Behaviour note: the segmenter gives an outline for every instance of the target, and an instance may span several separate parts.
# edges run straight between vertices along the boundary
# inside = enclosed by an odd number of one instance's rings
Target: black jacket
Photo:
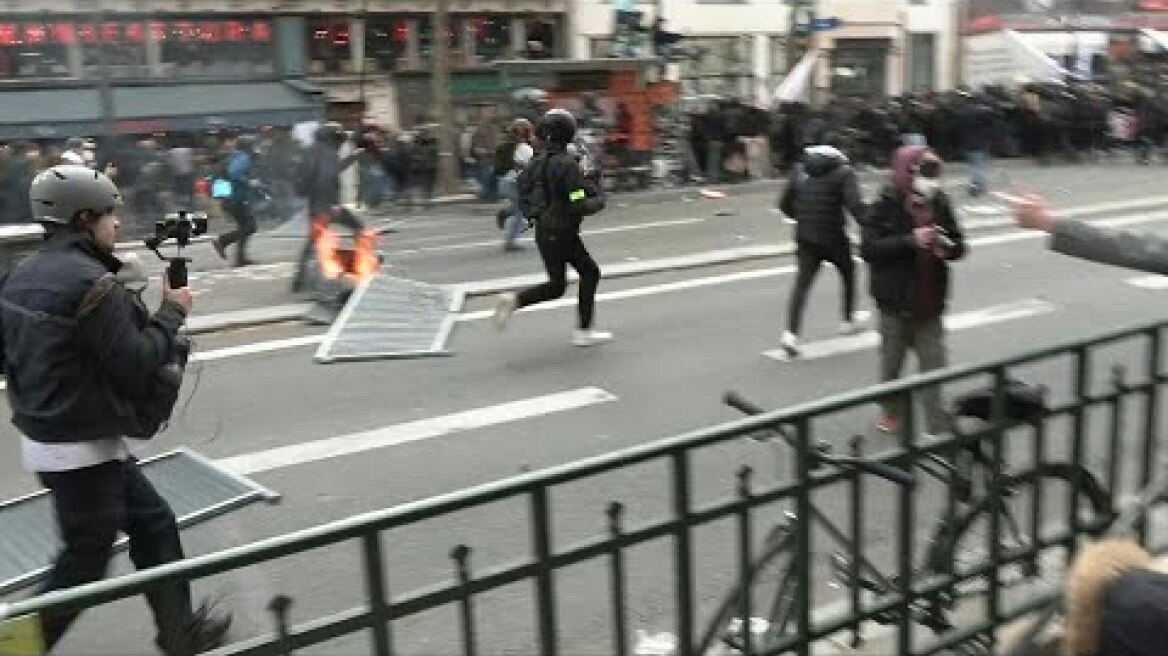
[[[1168,575],[1151,569],[1135,569],[1123,575],[1109,586],[1105,594],[1099,619],[1101,630],[1099,638],[1099,656],[1157,656],[1165,653],[1164,645],[1168,630],[1165,625],[1168,620]]]
[[[914,308],[916,289],[919,276],[920,252],[913,237],[914,221],[906,206],[905,193],[889,185],[870,208],[862,226],[861,256],[870,266],[870,292],[877,306],[885,311],[908,312]],[[936,290],[942,311],[949,292],[949,267],[947,261],[964,257],[967,248],[964,236],[955,218],[949,198],[942,191],[932,201],[932,213],[936,225],[945,231],[954,246],[946,252],[946,258],[929,257],[937,285]]]
[[[597,181],[586,176],[579,164],[563,147],[554,145],[549,148],[546,158],[535,159],[523,174],[530,177],[530,187],[521,183],[521,189],[528,188],[525,206],[532,211],[524,214],[535,221],[537,238],[551,236],[579,234],[583,218],[600,212],[605,206],[605,200],[601,186]]]
[[[847,243],[845,209],[860,223],[865,210],[856,174],[842,153],[831,147],[809,147],[802,161],[796,166],[780,201],[780,209],[797,222],[796,241],[827,245]]]
[[[137,434],[135,402],[147,396],[161,368],[172,360],[176,347],[176,335],[184,320],[182,308],[167,302],[151,317],[140,300],[111,276],[121,267],[119,260],[98,250],[89,238],[69,232],[50,237],[39,250],[17,265],[10,273],[0,291],[0,321],[8,394],[15,426],[32,440],[49,443],[82,442]]]
[[[342,159],[336,146],[317,141],[301,163],[297,183],[308,202],[310,216],[330,211],[340,204],[341,189],[340,176],[343,171],[356,162],[361,153],[356,152]]]

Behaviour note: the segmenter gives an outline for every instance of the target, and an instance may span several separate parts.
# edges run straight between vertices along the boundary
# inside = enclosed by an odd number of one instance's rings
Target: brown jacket
[[[1131,539],[1105,539],[1084,547],[1076,557],[1068,574],[1065,593],[1066,619],[1066,632],[1063,652],[1065,656],[1096,656],[1100,647],[1101,615],[1104,598],[1110,585],[1126,573],[1152,564],[1152,556]]]

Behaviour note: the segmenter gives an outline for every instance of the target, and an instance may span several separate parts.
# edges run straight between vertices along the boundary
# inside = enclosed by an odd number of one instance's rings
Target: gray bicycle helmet
[[[45,170],[34,178],[30,187],[30,202],[34,219],[39,222],[66,225],[70,224],[81,211],[88,210],[100,214],[107,213],[123,205],[122,195],[114,183],[104,174],[79,165],[58,165]]]

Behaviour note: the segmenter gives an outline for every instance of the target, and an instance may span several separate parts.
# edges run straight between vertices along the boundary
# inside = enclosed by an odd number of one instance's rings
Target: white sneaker
[[[871,317],[871,311],[855,311],[852,316],[852,320],[841,322],[839,330],[841,335],[854,335],[863,332],[867,324]]]
[[[497,330],[502,331],[504,330],[511,316],[517,308],[518,304],[518,299],[516,293],[503,293],[498,295],[493,318]]]
[[[798,359],[800,353],[798,346],[798,337],[793,333],[789,331],[784,331],[781,338],[780,347],[788,360]]]
[[[587,330],[582,330],[578,329],[573,332],[572,345],[580,347],[588,347],[598,345],[609,341],[613,338],[613,334],[609,332],[599,331],[593,329]]]

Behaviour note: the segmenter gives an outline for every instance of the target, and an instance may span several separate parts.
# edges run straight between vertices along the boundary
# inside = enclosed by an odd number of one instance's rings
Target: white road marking
[[[318,344],[324,339],[324,335],[310,335],[299,337],[251,343],[202,352],[196,350],[191,357],[191,362],[202,362],[213,361],[248,355],[270,352]]]
[[[250,475],[363,452],[451,435],[532,418],[615,401],[618,397],[602,389],[591,386],[567,391],[379,428],[367,431],[306,442],[220,459],[217,464],[242,475]]]
[[[621,300],[699,288],[747,280],[753,280],[790,274],[796,271],[794,264],[781,267],[769,268],[673,282],[610,292],[598,293],[596,297],[597,301]],[[545,311],[577,305],[576,299],[567,297],[521,309],[518,313]],[[460,323],[487,319],[493,316],[493,310],[462,313],[457,319]]]
[[[1168,289],[1168,276],[1160,275],[1150,275],[1141,277],[1131,278],[1125,281],[1128,284],[1140,288],[1151,290],[1157,290]]]
[[[666,220],[629,225],[613,226],[582,231],[582,235],[589,236],[645,230],[657,228],[694,224],[704,222],[705,218],[684,218],[686,219]],[[406,248],[392,252],[390,254],[403,255],[432,252],[475,249],[486,247],[497,247],[501,245],[501,238],[487,241],[468,242],[416,248]]]
[[[949,315],[944,319],[947,330],[951,332],[960,331],[1050,313],[1058,309],[1058,305],[1039,299],[1028,299],[1020,301],[991,306],[971,311]],[[868,330],[860,334],[828,339],[802,344],[799,357],[796,361],[820,359],[875,348],[879,343],[878,331]],[[782,348],[764,351],[763,356],[777,360],[784,361],[788,358]]]

